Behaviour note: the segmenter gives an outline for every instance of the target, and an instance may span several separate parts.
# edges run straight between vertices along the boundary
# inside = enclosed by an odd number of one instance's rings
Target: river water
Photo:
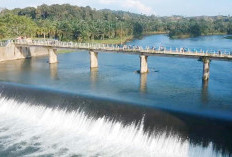
[[[164,157],[181,156],[185,157],[204,156],[230,156],[232,152],[232,74],[232,61],[212,61],[210,67],[210,82],[202,82],[202,63],[195,59],[160,57],[153,56],[148,58],[149,73],[141,75],[136,72],[139,68],[139,56],[126,54],[112,53],[99,53],[99,69],[89,70],[89,55],[87,51],[78,51],[72,53],[58,54],[59,63],[51,65],[47,63],[49,57],[41,57],[0,63],[0,87],[1,93],[0,102],[0,156],[108,156],[151,156]],[[148,46],[184,47],[194,49],[232,51],[232,41],[221,36],[209,36],[187,39],[171,40],[165,35],[152,35],[126,43],[129,45]]]

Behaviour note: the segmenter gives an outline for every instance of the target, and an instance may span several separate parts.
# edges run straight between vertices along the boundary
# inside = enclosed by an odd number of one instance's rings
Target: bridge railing
[[[1,41],[0,43],[0,47],[6,47],[9,43],[13,43],[13,41],[12,40],[8,40],[6,41]]]
[[[41,46],[48,46],[60,48],[64,48],[85,49],[101,50],[110,51],[116,51],[140,53],[154,53],[179,55],[204,56],[226,57],[232,57],[232,52],[207,50],[206,51],[202,50],[193,49],[179,48],[173,48],[169,47],[169,48],[163,46],[155,47],[144,47],[146,48],[139,46],[122,45],[108,44],[86,43],[66,42],[59,41],[55,40],[38,40],[24,39],[22,40],[15,40],[13,41],[15,44]]]
[[[6,43],[4,42],[0,42],[0,47],[5,47],[6,45]]]

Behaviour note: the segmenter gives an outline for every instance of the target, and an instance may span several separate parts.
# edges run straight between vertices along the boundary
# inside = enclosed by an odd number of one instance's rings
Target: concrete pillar
[[[147,59],[148,56],[142,55],[140,57],[140,72],[141,74],[146,73],[148,72],[148,68]]]
[[[202,59],[203,65],[203,80],[205,81],[209,79],[209,75],[210,71],[209,73],[210,69],[210,59],[208,58],[204,58]]]
[[[55,49],[49,49],[49,64],[57,63],[58,61],[56,52],[58,51]]]
[[[93,51],[91,51],[89,52],[90,56],[90,68],[98,68],[98,53]]]

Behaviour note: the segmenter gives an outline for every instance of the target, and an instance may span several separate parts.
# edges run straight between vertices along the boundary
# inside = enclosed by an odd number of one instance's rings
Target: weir
[[[52,91],[48,91],[20,85],[20,86],[1,83],[0,88],[2,94],[0,98],[0,116],[6,113],[8,118],[0,119],[0,123],[9,126],[8,130],[4,129],[0,130],[5,132],[16,131],[21,133],[19,139],[38,139],[44,143],[41,144],[49,144],[53,145],[53,142],[57,142],[59,146],[59,142],[65,140],[65,137],[69,137],[64,143],[68,147],[72,148],[75,143],[75,152],[81,153],[89,151],[77,150],[80,146],[88,148],[85,144],[89,143],[92,149],[88,152],[96,152],[101,150],[104,155],[105,148],[120,148],[120,150],[131,150],[130,154],[134,152],[136,156],[156,156],[158,151],[160,156],[181,156],[185,157],[190,156],[194,157],[196,156],[211,157],[222,156],[224,154],[214,154],[214,151],[232,153],[231,146],[232,142],[231,133],[231,122],[204,117],[178,113],[173,111],[162,110],[148,107],[144,107],[136,105],[100,99],[85,97],[71,94]],[[9,122],[14,123],[14,127],[10,128]],[[42,128],[46,128],[45,134],[41,133]],[[115,141],[119,145],[115,145],[111,141]],[[85,156],[94,156],[94,154],[89,154]],[[166,149],[160,149],[163,147],[168,148],[168,152]],[[15,121],[10,118],[15,116]],[[18,143],[18,140],[10,142]],[[104,150],[103,148],[98,145],[104,145]],[[140,129],[141,119],[142,121],[142,126]],[[109,156],[114,152],[110,151]],[[211,130],[209,134],[207,130]],[[36,136],[40,138],[32,138]],[[60,147],[56,148],[60,151]],[[148,155],[143,154],[148,152]]]

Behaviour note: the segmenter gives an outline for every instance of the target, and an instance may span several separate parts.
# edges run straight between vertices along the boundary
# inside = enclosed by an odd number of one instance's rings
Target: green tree
[[[137,22],[133,25],[133,34],[134,36],[138,36],[142,35],[143,31],[143,28],[141,24]]]
[[[197,22],[193,21],[195,22],[191,22],[190,27],[190,32],[191,36],[196,37],[201,35],[201,31],[200,26]]]
[[[10,37],[25,36],[32,37],[36,35],[36,31],[37,27],[36,23],[29,18],[24,16],[19,16],[11,14],[7,14],[5,15],[0,17],[1,24],[2,22],[1,30],[5,32],[3,33],[5,37]]]

